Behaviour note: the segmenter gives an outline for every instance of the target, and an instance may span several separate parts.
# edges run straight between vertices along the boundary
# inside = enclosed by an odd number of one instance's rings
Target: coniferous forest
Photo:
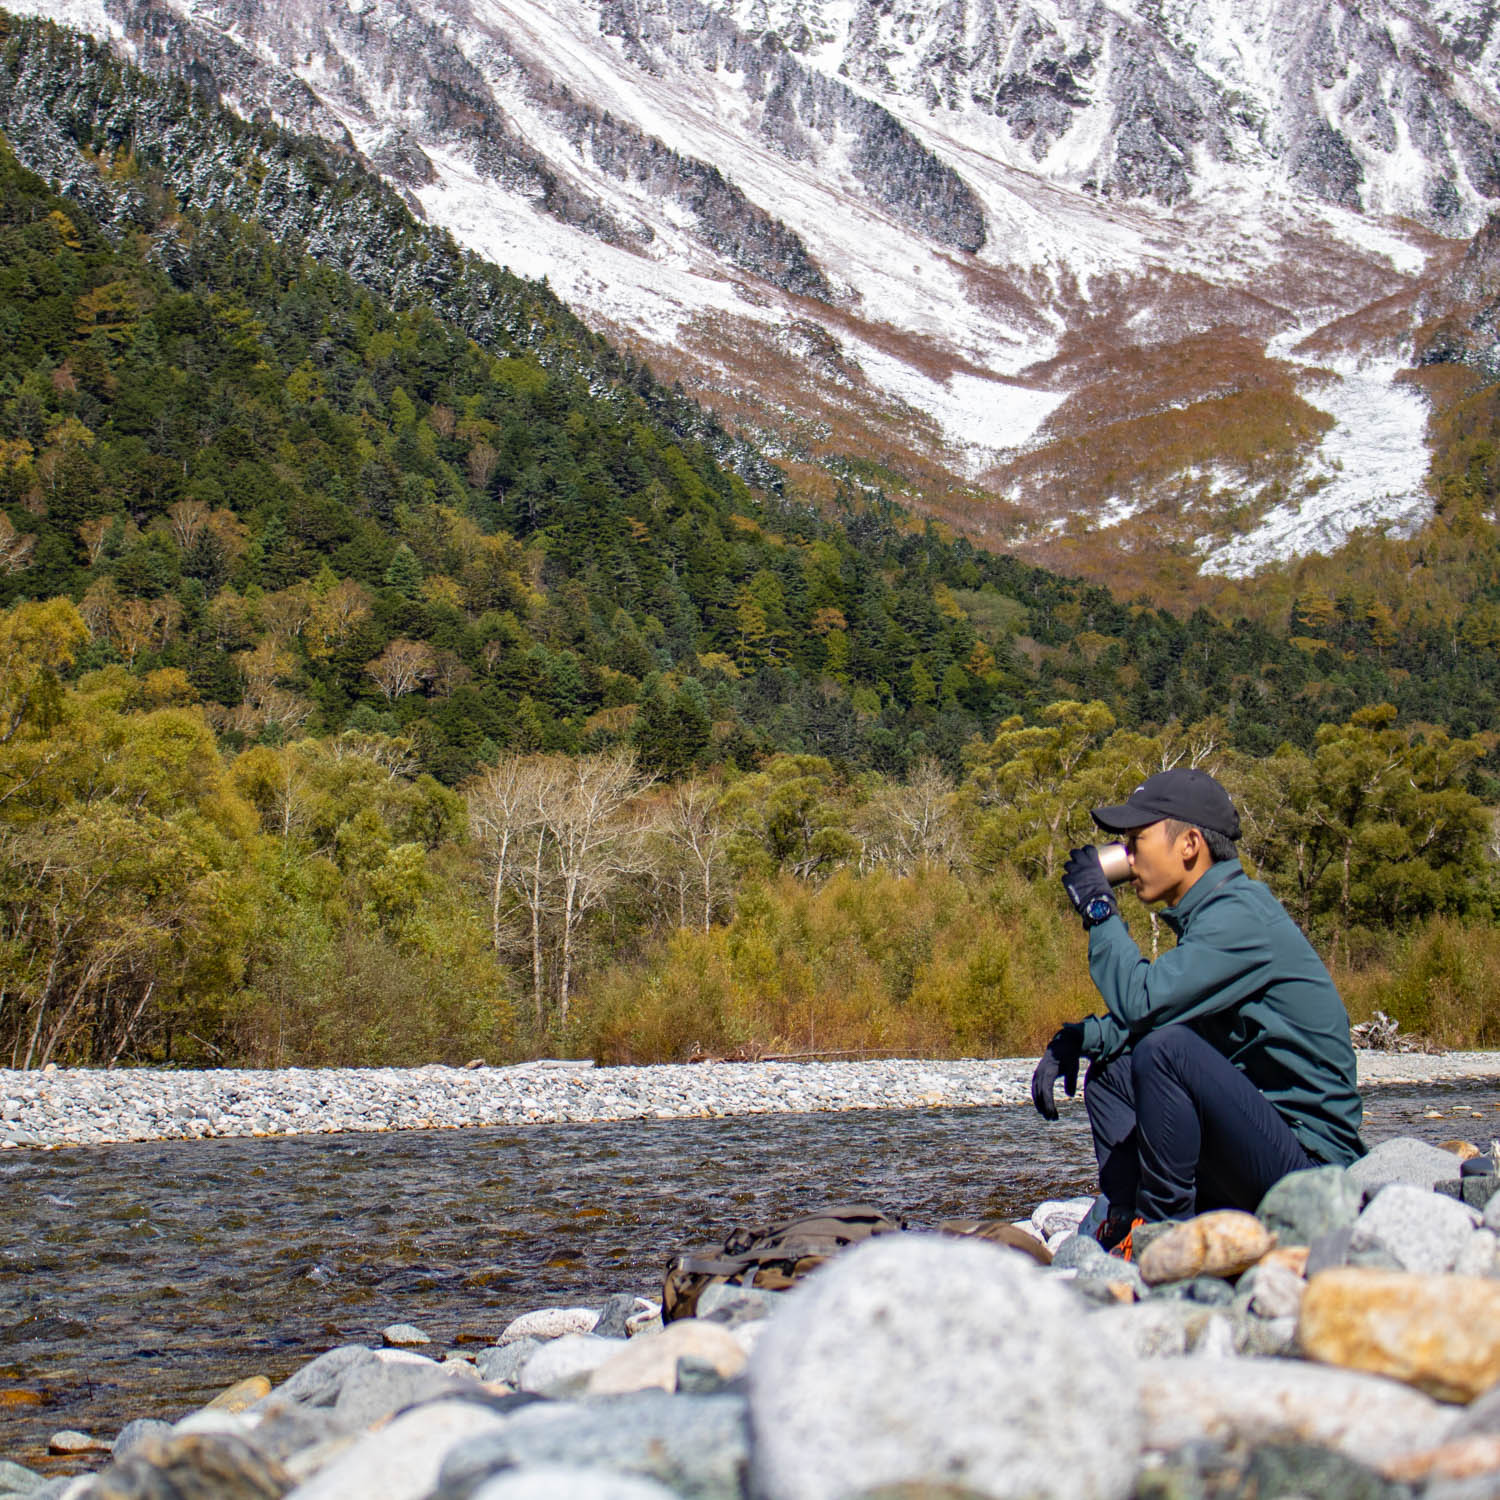
[[[1482,996],[1500,965],[1494,922],[1499,573],[1482,402],[1439,448],[1441,511],[1427,539],[1388,548],[1445,585],[1403,602],[1318,585],[1294,594],[1280,623],[1177,614],[980,550],[852,484],[828,507],[800,501],[768,462],[571,320],[547,291],[443,251],[509,320],[481,328],[443,299],[393,293],[221,194],[193,197],[148,150],[77,131],[87,185],[62,193],[0,146],[0,1064],[409,1062],[566,1049],[607,1059],[871,1050],[974,1054],[1029,1050],[1061,1019],[1093,1008],[1078,932],[1055,884],[1067,848],[1090,837],[1087,809],[1172,763],[1215,769],[1243,804],[1247,858],[1321,945],[1357,1015],[1379,1007],[1441,1042],[1500,1045]],[[0,41],[4,86],[50,50],[142,92],[154,88],[38,23],[7,22]],[[234,123],[245,175],[301,149],[291,138]],[[1137,905],[1131,923],[1145,944],[1169,940]]]

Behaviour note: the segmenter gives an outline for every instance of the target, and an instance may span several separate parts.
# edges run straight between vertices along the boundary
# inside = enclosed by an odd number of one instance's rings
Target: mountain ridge
[[[548,281],[590,321],[779,457],[802,489],[826,497],[852,461],[915,508],[1050,565],[1103,577],[1125,555],[1132,580],[1159,595],[1341,546],[1360,529],[1410,535],[1433,515],[1427,477],[1431,387],[1411,380],[1421,303],[1432,298],[1500,193],[1500,99],[1493,82],[1497,26],[1486,5],[1456,2],[1435,19],[1390,0],[1341,21],[1338,7],[1266,0],[1233,8],[1037,0],[782,1],[618,0],[319,0],[295,6],[165,0],[34,0],[42,12],[85,21],[145,64],[201,76],[226,101],[321,133],[375,165],[425,217],[486,258]]]

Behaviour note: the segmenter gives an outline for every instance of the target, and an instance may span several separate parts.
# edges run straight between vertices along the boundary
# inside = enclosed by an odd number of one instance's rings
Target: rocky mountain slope
[[[375,164],[431,221],[495,262],[546,280],[576,309],[775,450],[815,493],[830,463],[1043,561],[1167,585],[1198,573],[1243,575],[1284,556],[1336,547],[1359,526],[1412,529],[1427,516],[1426,388],[1410,374],[1413,332],[1500,197],[1500,20],[1481,0],[1419,5],[1380,0],[1353,11],[1335,3],[1033,0],[419,0],[28,0],[30,9],[85,26],[154,69],[181,73],[241,110],[319,134]]]

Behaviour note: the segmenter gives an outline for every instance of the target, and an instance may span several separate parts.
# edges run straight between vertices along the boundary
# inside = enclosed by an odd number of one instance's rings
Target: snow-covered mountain
[[[815,492],[826,464],[905,492],[928,511],[1056,562],[1088,567],[1128,553],[1147,574],[1160,565],[1241,575],[1283,555],[1337,546],[1356,526],[1414,527],[1426,516],[1426,396],[1409,369],[1415,320],[1500,200],[1500,7],[1477,0],[1198,0],[368,0],[26,0],[25,9],[86,27],[150,68],[182,72],[240,110],[344,142],[386,174],[428,218],[495,261],[536,277],[726,417],[762,434]]]

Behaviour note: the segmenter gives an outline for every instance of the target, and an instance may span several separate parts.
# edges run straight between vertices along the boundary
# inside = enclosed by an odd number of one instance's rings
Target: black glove
[[[1039,1113],[1047,1120],[1059,1119],[1054,1096],[1055,1083],[1061,1076],[1069,1098],[1076,1093],[1078,1070],[1083,1048],[1084,1028],[1082,1023],[1067,1023],[1052,1037],[1034,1072],[1031,1087],[1032,1100]]]
[[[1100,896],[1112,897],[1112,889],[1102,869],[1097,848],[1089,845],[1071,851],[1062,873],[1062,883],[1069,900],[1080,915],[1084,915],[1089,902]]]

